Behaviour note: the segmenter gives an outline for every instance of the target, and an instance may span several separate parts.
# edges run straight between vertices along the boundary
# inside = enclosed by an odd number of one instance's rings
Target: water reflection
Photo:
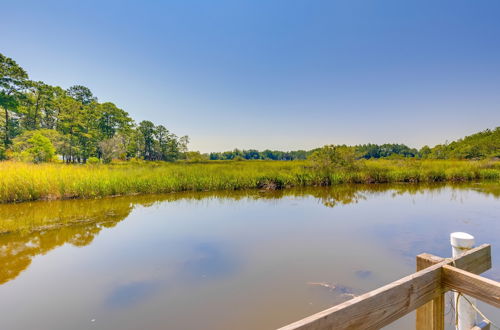
[[[160,284],[158,281],[147,280],[141,281],[123,284],[116,286],[111,292],[105,301],[106,307],[117,308],[126,308],[131,307],[147,299],[156,292]]]
[[[53,249],[66,243],[81,247],[90,244],[98,233],[104,228],[111,228],[128,216],[133,207],[129,200],[118,199],[105,201],[71,201],[6,205],[0,205],[1,226],[0,243],[0,285],[15,278],[29,266],[33,257],[40,254],[44,254]]]
[[[472,189],[482,194],[500,197],[500,185],[484,183],[480,184],[469,183],[450,185],[381,184],[373,185],[342,185],[326,188],[303,188],[273,191],[233,191],[182,193],[159,195],[130,196],[92,200],[74,200],[0,205],[0,285],[15,278],[29,266],[33,257],[40,254],[44,254],[53,249],[64,244],[82,247],[90,244],[103,228],[111,228],[124,219],[138,206],[150,207],[159,203],[185,200],[192,203],[217,200],[222,203],[226,200],[238,201],[245,199],[278,199],[288,196],[298,197],[311,196],[315,198],[327,207],[332,207],[360,202],[382,193],[390,192],[390,196],[394,197],[405,194],[427,194],[438,193],[443,189]],[[228,253],[226,249],[213,242],[204,242],[195,246],[193,251],[194,258],[186,261],[182,269],[186,278],[202,276],[208,277],[231,273],[235,269],[236,259]],[[393,224],[378,224],[372,229],[382,237],[392,238],[397,237],[401,238],[393,245],[413,259],[413,252],[423,250],[424,241],[409,239],[395,233],[407,233],[415,236],[414,229],[419,227],[412,223],[402,223],[398,226]],[[136,283],[124,288],[118,288],[112,297],[121,297],[127,292],[144,293],[146,286]],[[370,272],[360,271],[357,276],[362,278],[371,276]],[[122,299],[109,298],[111,302]],[[404,244],[413,244],[405,247]]]
[[[181,269],[181,274],[178,274],[185,280],[199,280],[200,277],[209,279],[214,278],[221,278],[232,274],[236,270],[237,266],[236,257],[230,254],[230,249],[224,247],[221,243],[213,242],[197,243],[188,253],[191,257],[186,261]]]
[[[499,185],[482,183],[450,185],[345,185],[326,188],[306,188],[277,191],[235,191],[118,197],[95,200],[76,200],[0,205],[0,283],[9,283],[1,286],[0,307],[5,311],[4,326],[9,329],[88,329],[91,323],[103,329],[194,329],[266,329],[280,326],[387,283],[414,271],[415,254],[427,252],[443,256],[449,256],[448,235],[450,231],[465,230],[477,235],[478,243],[493,243],[494,255],[499,255],[495,236],[499,231],[498,210]],[[494,272],[499,270],[500,260],[494,260]]]

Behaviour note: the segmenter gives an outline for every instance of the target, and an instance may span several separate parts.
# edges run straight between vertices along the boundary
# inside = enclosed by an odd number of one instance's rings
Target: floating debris
[[[353,288],[339,284],[330,283],[326,282],[307,282],[307,285],[325,288],[334,293],[337,294],[342,297],[345,298],[351,299],[357,296],[354,292],[355,291]]]
[[[307,282],[307,285],[316,286],[324,287],[329,289],[333,290],[337,287],[335,285],[323,282]]]

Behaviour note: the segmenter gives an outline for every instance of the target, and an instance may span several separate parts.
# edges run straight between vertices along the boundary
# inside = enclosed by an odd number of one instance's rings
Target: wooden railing
[[[416,326],[418,330],[428,329],[437,330],[444,329],[444,293],[450,290],[454,290],[463,293],[500,308],[500,283],[477,275],[491,268],[491,245],[485,244],[470,250],[455,259],[446,259],[428,254],[417,255],[417,272],[384,286],[323,311],[281,328],[278,330],[319,330],[342,329],[378,329],[383,327],[417,309]],[[482,328],[486,329],[489,325],[485,324]]]

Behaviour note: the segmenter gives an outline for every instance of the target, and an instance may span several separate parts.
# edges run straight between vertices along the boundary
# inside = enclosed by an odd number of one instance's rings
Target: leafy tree
[[[110,163],[114,159],[119,158],[123,158],[125,154],[126,150],[126,146],[124,145],[124,141],[123,137],[119,135],[116,135],[108,139],[99,142],[99,147],[101,152],[103,163]]]
[[[81,160],[83,155],[81,142],[85,140],[86,128],[88,124],[83,112],[82,104],[74,98],[67,96],[63,96],[59,102],[59,119],[57,125],[57,130],[68,137],[67,143],[64,148],[63,157],[66,162],[77,162]]]
[[[155,125],[150,121],[145,120],[140,122],[138,128],[140,145],[142,146],[141,155],[145,160],[154,160],[155,158],[154,148],[155,138],[154,133],[155,135]]]
[[[30,141],[34,136],[35,134],[40,135],[50,140],[51,144],[55,147],[56,153],[63,154],[66,141],[67,137],[62,135],[58,131],[50,129],[41,129],[43,130],[27,131],[23,132],[22,134],[13,139],[12,144],[12,152],[19,154],[25,151],[32,146]]]
[[[164,160],[169,161],[174,161],[181,158],[182,155],[180,149],[180,145],[179,138],[174,134],[170,134],[167,143],[167,152],[166,156]]]
[[[42,128],[54,128],[53,119],[56,94],[57,89],[42,82],[37,82],[31,81],[27,83],[27,92],[19,110],[23,115],[23,128],[30,130],[34,130]]]
[[[186,135],[179,138],[178,142],[179,148],[179,152],[184,153],[188,152],[188,145],[190,141],[188,136]]]
[[[10,117],[10,112],[17,112],[20,101],[24,96],[22,92],[26,87],[28,76],[24,69],[22,68],[12,59],[0,54],[0,107],[4,113],[4,148],[6,149],[10,145],[10,141],[13,136],[13,132],[11,130],[12,119]]]
[[[156,145],[156,150],[157,158],[163,160],[168,160],[169,145],[170,133],[164,126],[160,125],[155,127],[154,133],[156,140],[155,147]]]
[[[55,154],[55,149],[50,140],[38,132],[35,132],[32,137],[27,141],[31,146],[24,151],[26,152],[31,156],[31,160],[35,163],[45,162],[50,161],[54,158]]]
[[[419,150],[419,154],[421,158],[428,158],[432,151],[430,147],[426,145]]]
[[[117,132],[122,132],[126,131],[131,128],[132,124],[132,120],[129,116],[128,113],[121,109],[120,109],[114,104],[110,102],[105,102],[97,106],[97,126],[101,137],[105,139],[109,139],[113,137]]]
[[[74,85],[67,90],[68,95],[84,105],[88,105],[94,102],[97,102],[97,98],[94,96],[90,89],[84,86],[80,85]]]

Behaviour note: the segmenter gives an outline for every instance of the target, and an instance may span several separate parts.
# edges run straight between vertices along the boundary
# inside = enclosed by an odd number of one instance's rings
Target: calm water
[[[426,252],[446,257],[450,255],[449,232],[466,231],[476,236],[477,243],[493,243],[493,268],[483,275],[500,280],[500,186],[492,184],[469,184],[455,186],[378,185],[368,186],[345,186],[276,192],[257,192],[178,194],[111,198],[102,200],[42,202],[0,206],[0,328],[8,330],[127,329],[194,329],[217,330],[272,329],[286,324],[414,272],[415,255]],[[412,328],[413,320],[411,314],[389,328]],[[481,306],[498,323],[497,310]]]

